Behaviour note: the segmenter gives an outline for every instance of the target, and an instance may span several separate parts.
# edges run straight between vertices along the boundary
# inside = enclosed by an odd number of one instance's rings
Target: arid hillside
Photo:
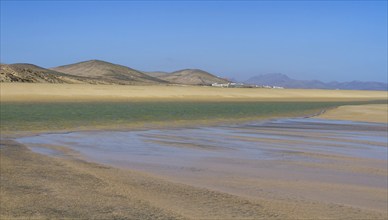
[[[56,71],[48,69],[43,68],[32,64],[26,64],[20,63],[22,64],[11,64],[9,65],[5,64],[1,64],[0,75],[0,82],[16,82],[39,83],[97,83],[96,81],[90,80],[84,77],[78,77],[66,74]]]
[[[180,70],[172,73],[159,76],[160,79],[176,84],[198,85],[208,85],[214,83],[228,83],[229,81],[225,79],[218,77],[215,76],[209,73],[202,70],[196,69],[186,69],[184,70]]]
[[[163,76],[165,76],[171,73],[167,72],[159,71],[155,71],[149,72],[143,71],[143,73],[150,76],[159,78]]]
[[[76,76],[81,76],[103,81],[109,84],[162,84],[167,82],[160,79],[153,77],[147,75],[139,71],[132,69],[128,67],[103,61],[97,60],[88,61],[67,65],[52,68],[53,70]]]

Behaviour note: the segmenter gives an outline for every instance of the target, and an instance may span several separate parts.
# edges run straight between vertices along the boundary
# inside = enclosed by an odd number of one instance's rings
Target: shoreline
[[[118,128],[114,128],[111,126],[98,126],[93,128],[77,129],[70,129],[51,131],[47,131],[43,130],[39,131],[12,131],[4,132],[0,135],[0,139],[9,140],[22,137],[29,136],[36,136],[42,134],[64,134],[78,132],[112,131],[140,131],[170,129],[178,129],[196,127],[230,126],[233,125],[245,124],[247,123],[254,122],[254,123],[272,120],[276,120],[290,118],[312,118],[317,117],[329,110],[337,107],[333,107],[325,109],[310,110],[303,114],[295,113],[291,113],[290,115],[276,116],[277,115],[269,116],[255,117],[227,119],[221,118],[222,119],[202,120],[195,119],[193,120],[177,120],[166,122],[167,121],[154,122],[150,122],[137,124],[133,124],[125,126]]]
[[[208,120],[209,119],[201,120],[197,119],[191,120],[175,120],[167,122],[163,121],[146,122],[137,124],[130,124],[125,126],[119,127],[106,126],[102,125],[101,126],[73,129],[69,129],[50,131],[41,130],[33,131],[6,131],[0,135],[0,139],[8,140],[26,136],[36,136],[42,134],[62,134],[78,132],[110,131],[140,131],[166,129],[177,129],[195,127],[229,126],[243,124],[251,122],[258,122],[290,118],[316,118],[332,120],[339,120],[359,122],[382,123],[386,122],[379,120],[352,120],[339,116],[326,117],[326,114],[335,111],[342,111],[337,109],[348,106],[345,105],[314,110],[309,110],[305,113],[300,114],[298,113],[292,113],[288,115],[276,116],[277,115],[269,116],[225,119],[225,118],[214,119]],[[371,104],[363,104],[361,105],[351,105],[359,108],[363,108],[363,106],[368,106]]]
[[[35,133],[51,131],[58,132],[89,130],[103,130],[146,129],[170,127],[205,126],[221,124],[230,124],[261,120],[284,117],[299,117],[319,113],[323,107],[336,105],[336,103],[319,103],[313,104],[306,102],[301,103],[297,106],[293,103],[256,102],[252,103],[233,103],[225,102],[221,103],[189,102],[184,104],[178,103],[138,103],[134,104],[126,102],[120,103],[100,103],[96,104],[82,103],[58,104],[54,103],[46,104],[37,103],[33,104],[5,104],[1,110],[3,119],[2,128],[2,134],[27,133]],[[293,109],[288,110],[289,107]],[[19,119],[21,116],[23,120]]]
[[[119,128],[113,128],[109,126],[105,127],[104,126],[92,128],[80,129],[69,129],[53,131],[42,131],[26,132],[14,131],[7,133],[0,135],[0,139],[13,139],[26,136],[36,136],[42,134],[64,134],[78,132],[84,132],[107,131],[143,131],[152,130],[175,129],[180,129],[196,127],[228,126],[233,125],[243,124],[251,122],[260,122],[269,120],[273,120],[289,118],[294,118],[294,117],[288,116],[279,117],[273,116],[267,117],[259,117],[247,118],[227,119],[203,120],[182,120],[170,121],[168,125],[164,121],[160,122],[153,122],[145,124],[137,125],[130,125],[125,127]],[[310,114],[297,116],[295,118],[307,118],[312,117],[320,114],[318,113],[314,114]]]

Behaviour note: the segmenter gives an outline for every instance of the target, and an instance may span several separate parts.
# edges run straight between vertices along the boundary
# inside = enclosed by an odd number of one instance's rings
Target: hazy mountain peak
[[[265,74],[259,75],[259,77],[266,78],[271,78],[282,79],[286,80],[290,79],[287,75],[280,73],[267,73],[269,74]]]
[[[289,78],[286,74],[280,73],[269,73],[265,74],[261,74],[264,76],[268,76],[281,77]]]

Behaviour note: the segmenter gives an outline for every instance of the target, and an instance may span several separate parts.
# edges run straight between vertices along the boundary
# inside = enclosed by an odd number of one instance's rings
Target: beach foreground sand
[[[0,150],[1,187],[0,192],[1,199],[0,214],[1,219],[22,218],[44,219],[51,218],[93,219],[322,219],[387,219],[384,212],[362,209],[345,205],[324,202],[289,196],[287,192],[282,196],[271,196],[271,192],[280,192],[288,188],[286,182],[280,182],[276,179],[264,179],[259,183],[250,182],[259,188],[263,187],[264,192],[256,192],[263,196],[253,198],[183,183],[174,182],[163,178],[136,171],[119,169],[85,161],[62,148],[65,157],[50,157],[31,152],[24,146],[10,140],[2,140]],[[320,190],[319,186],[293,181],[290,187],[296,189]],[[269,187],[271,191],[265,189]],[[351,189],[356,191],[360,189]]]

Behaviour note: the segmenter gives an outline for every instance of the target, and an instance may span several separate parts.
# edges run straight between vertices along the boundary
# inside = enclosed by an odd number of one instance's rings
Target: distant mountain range
[[[205,71],[197,69],[187,69],[176,71],[171,73],[158,71],[154,72],[146,72],[133,69],[128,67],[99,60],[91,60],[87,61],[61,66],[48,69],[31,64],[20,63],[16,64],[0,64],[0,82],[16,82],[39,83],[76,83],[99,84],[141,85],[170,84],[195,85],[210,85],[214,83],[223,84],[231,83],[229,80],[219,77]],[[374,82],[362,82],[358,81],[346,82],[331,82],[327,83],[316,80],[298,80],[289,78],[287,75],[277,73],[273,74],[267,74],[253,77],[243,83],[264,86],[276,86],[288,88],[321,89],[369,90],[388,90],[386,83]]]
[[[262,85],[273,86],[277,86],[287,88],[291,88],[314,89],[330,89],[353,90],[388,90],[388,86],[387,83],[377,82],[363,82],[359,81],[343,82],[337,82],[335,81],[326,83],[321,81],[315,80],[298,80],[290,78],[287,75],[279,73],[273,73],[269,74],[266,74],[253,77],[243,83],[249,84]]]

